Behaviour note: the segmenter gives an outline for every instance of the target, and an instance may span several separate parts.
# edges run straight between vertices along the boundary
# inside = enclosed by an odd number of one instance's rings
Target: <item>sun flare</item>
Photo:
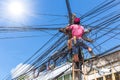
[[[11,2],[8,6],[8,10],[10,14],[10,15],[17,16],[22,16],[24,14],[25,10],[25,5],[24,7],[23,3],[19,2]]]

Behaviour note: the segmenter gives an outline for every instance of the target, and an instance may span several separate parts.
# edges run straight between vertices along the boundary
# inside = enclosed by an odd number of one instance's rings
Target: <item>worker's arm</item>
[[[85,27],[84,32],[85,34],[91,32],[93,30],[91,28],[87,29]]]
[[[60,27],[59,32],[65,33],[63,34],[68,34],[69,29],[70,31],[69,25],[64,28],[61,28]]]
[[[84,31],[84,35],[82,36],[83,40],[87,41],[88,42],[93,42],[93,40],[89,38],[88,38],[86,34],[87,34],[93,30],[90,28],[89,29],[85,28]]]
[[[88,42],[93,42],[93,40],[87,37],[85,33],[82,37],[82,39]]]

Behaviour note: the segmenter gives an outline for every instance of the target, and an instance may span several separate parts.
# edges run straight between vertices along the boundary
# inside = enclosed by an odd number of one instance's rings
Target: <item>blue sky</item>
[[[68,15],[66,6],[65,1],[65,0],[25,0],[16,0],[21,2],[23,1],[26,7],[27,7],[26,12],[27,13],[23,14],[24,17],[20,19],[16,17],[17,18],[11,18],[9,14],[8,16],[9,13],[6,13],[6,6],[10,4],[8,3],[11,1],[17,1],[15,0],[0,0],[0,26],[4,26],[21,27],[43,27],[65,27],[68,23],[68,17],[65,17]],[[0,80],[1,80],[8,74],[10,74],[11,69],[15,68],[18,64],[22,63],[25,61],[43,45],[56,33],[58,32],[57,30],[55,31],[46,31],[48,32],[40,31],[32,31],[14,32],[0,32]],[[96,7],[105,0],[69,0],[70,2],[71,8],[73,13],[76,13],[77,16],[80,17],[92,9]],[[112,39],[113,40],[108,40],[110,41],[105,44],[100,46],[104,47],[104,51],[116,45],[120,42],[120,40],[116,40]],[[100,16],[99,16],[94,19],[93,20],[98,19],[102,16],[105,15],[106,15],[111,12],[118,9],[118,7],[106,12]],[[103,40],[109,37],[102,37],[105,38],[94,43],[94,45],[96,45],[100,43]],[[48,26],[39,26],[42,25],[49,25],[52,24],[62,24],[64,25]],[[92,20],[88,21],[89,22],[83,22],[84,25],[90,23]],[[49,16],[51,15],[60,15],[58,16]],[[19,37],[25,37],[25,38],[21,38]],[[9,37],[13,37],[14,38],[9,38]],[[32,37],[29,36],[34,36],[35,37]],[[24,36],[28,36],[30,37],[27,37]],[[19,38],[16,38],[14,37],[18,37]],[[114,27],[113,25],[112,29]],[[117,38],[119,38],[118,35]],[[42,14],[44,15],[41,15]],[[115,25],[116,27],[116,24]],[[59,36],[58,37],[59,39]],[[109,44],[110,43],[112,44]]]

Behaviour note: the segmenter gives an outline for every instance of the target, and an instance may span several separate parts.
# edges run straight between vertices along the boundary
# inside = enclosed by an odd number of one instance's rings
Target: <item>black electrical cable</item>
[[[32,64],[36,64],[37,61],[36,61]],[[41,58],[42,58],[44,54],[41,56]],[[40,58],[36,60],[40,61],[39,60]]]
[[[93,18],[94,17],[95,17],[102,13],[107,11],[112,8],[118,5],[119,4],[120,4],[120,2],[115,4],[113,4],[110,6],[104,9],[102,9],[104,10],[96,13],[97,14],[92,14],[94,15],[90,17],[89,15],[89,17],[86,21],[82,21],[85,22]]]
[[[113,3],[115,0],[112,0],[106,3],[106,1],[103,2],[99,5],[91,10],[80,17],[82,19],[83,19],[91,15],[97,11],[98,11],[103,8],[109,4]]]
[[[33,57],[33,56],[37,55],[40,50],[44,48],[47,44],[51,42],[56,36],[57,35],[60,33],[56,33],[58,34],[54,34],[56,35],[54,36],[49,40],[40,48],[29,58],[22,64],[24,64],[29,63],[27,62],[31,62],[30,61]],[[21,66],[20,67],[20,68],[14,72],[14,73],[18,71],[19,70],[23,69],[25,67]]]

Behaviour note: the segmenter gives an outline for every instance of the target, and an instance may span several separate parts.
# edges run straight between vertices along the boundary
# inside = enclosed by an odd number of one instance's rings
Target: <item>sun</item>
[[[6,18],[10,21],[19,22],[17,23],[22,22],[24,23],[31,19],[28,18],[30,18],[33,10],[33,6],[31,5],[34,4],[30,2],[32,1],[24,0],[7,0],[6,3],[5,2],[3,6],[4,10],[4,14],[3,14],[5,18]]]
[[[8,10],[10,14],[15,16],[19,16],[23,15],[24,11],[24,7],[25,8],[23,4],[20,2],[11,2],[8,6]]]
[[[21,2],[15,1],[17,2],[13,1],[15,2],[10,2],[8,5],[8,13],[9,11],[10,15],[17,16],[22,16],[23,15],[25,11],[25,7],[23,3]]]

